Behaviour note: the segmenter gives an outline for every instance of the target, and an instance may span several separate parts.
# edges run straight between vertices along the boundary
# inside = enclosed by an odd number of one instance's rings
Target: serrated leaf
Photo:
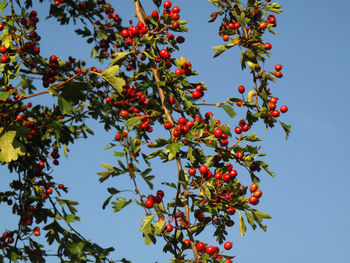
[[[125,124],[126,126],[139,125],[141,122],[141,117],[134,117],[129,119],[128,119]]]
[[[85,243],[82,241],[74,243],[67,243],[66,245],[67,249],[73,254],[75,255],[79,254],[82,254],[84,246],[85,246]]]
[[[154,224],[153,228],[154,226],[154,235],[160,235],[164,230],[166,222],[161,220],[162,221],[160,221],[155,224]]]
[[[4,101],[8,99],[12,94],[15,90],[11,90],[13,91],[3,92],[1,92],[0,95],[0,100],[4,100]]]
[[[78,216],[71,214],[67,215],[65,217],[65,221],[68,225],[69,224],[76,221],[81,221],[81,220]]]
[[[233,108],[234,107],[232,107],[229,105],[220,105],[221,109],[222,107],[230,117],[233,118],[237,115],[236,114]]]
[[[2,1],[0,3],[0,11],[3,15],[4,12],[5,7],[6,9],[7,4],[8,4],[6,0]]]
[[[126,83],[124,79],[116,77],[117,72],[119,71],[119,66],[117,65],[115,65],[108,68],[101,73],[91,71],[91,73],[96,74],[103,78],[106,81],[120,94],[122,94],[123,87],[125,84]]]
[[[288,125],[281,121],[277,119],[281,125],[284,130],[286,134],[286,140],[288,139],[289,135],[291,132],[291,127],[293,126],[289,125]]]
[[[245,138],[245,140],[253,142],[257,141],[261,141],[262,140],[258,137],[256,137],[256,133],[253,133],[251,134]]]
[[[132,52],[119,52],[114,55],[116,57],[110,62],[110,66],[111,64],[112,66],[118,64],[116,65],[120,65],[124,58],[125,58]]]
[[[58,100],[58,105],[62,114],[64,114],[64,115],[73,113],[73,108],[72,106],[67,100],[60,96],[57,96]]]
[[[16,137],[17,130],[12,130],[6,131],[4,128],[0,127],[0,162],[4,162],[5,163],[17,160],[19,156],[23,156],[25,153],[25,147]]]
[[[169,161],[174,159],[175,158],[177,153],[180,151],[180,147],[183,145],[179,143],[171,143],[167,145],[166,148],[165,152],[169,153],[168,154],[168,159]]]
[[[118,202],[112,202],[113,206],[111,207],[114,209],[113,212],[116,213],[121,210],[126,206],[132,202],[131,198],[130,200],[126,200],[126,199],[122,197],[119,197],[117,198]]]

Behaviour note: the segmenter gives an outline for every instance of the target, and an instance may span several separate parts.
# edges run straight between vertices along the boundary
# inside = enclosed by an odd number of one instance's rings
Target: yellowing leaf
[[[253,100],[255,95],[256,95],[256,91],[254,90],[250,90],[248,93],[248,101],[250,104]]]
[[[3,162],[9,162],[17,160],[19,155],[24,155],[25,149],[24,145],[19,142],[15,137],[16,137],[16,130],[5,131],[5,129],[4,128],[0,128],[0,161]]]

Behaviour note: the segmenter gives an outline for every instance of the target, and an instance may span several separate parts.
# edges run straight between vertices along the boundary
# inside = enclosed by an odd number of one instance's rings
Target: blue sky
[[[231,253],[237,256],[235,262],[246,263],[256,260],[263,263],[327,262],[350,263],[348,235],[350,227],[350,197],[349,193],[350,175],[348,168],[350,161],[350,128],[349,109],[350,87],[349,83],[350,35],[348,13],[350,2],[345,0],[331,1],[282,1],[284,14],[277,17],[277,36],[267,35],[268,40],[272,45],[272,55],[266,65],[271,68],[276,64],[282,64],[284,77],[271,86],[271,90],[290,110],[280,118],[293,126],[289,140],[285,141],[283,131],[279,126],[267,132],[262,128],[254,130],[264,138],[263,151],[267,153],[266,160],[278,175],[272,179],[266,174],[261,174],[263,197],[257,208],[273,216],[272,220],[267,221],[269,227],[267,231],[248,229],[247,235],[241,239],[238,229],[238,217],[236,226],[231,230],[229,240],[235,243]],[[68,186],[70,191],[66,198],[79,201],[79,215],[83,220],[75,226],[96,242],[106,246],[116,246],[115,258],[125,257],[135,262],[166,262],[169,256],[160,253],[160,245],[144,246],[139,229],[144,212],[132,204],[121,212],[113,215],[110,207],[101,211],[102,203],[108,195],[106,188],[112,186],[121,189],[131,188],[131,183],[127,178],[113,179],[100,185],[96,173],[104,169],[99,165],[103,162],[111,164],[115,162],[111,151],[103,151],[104,146],[114,137],[114,133],[107,133],[96,123],[90,123],[96,134],[88,140],[80,141],[71,148],[69,159],[61,158],[61,163],[54,171],[55,180]],[[223,43],[216,32],[218,23],[207,24],[209,14],[214,10],[209,2],[196,0],[190,1],[172,1],[181,8],[181,18],[189,21],[189,33],[185,34],[186,40],[181,49],[175,56],[188,58],[200,75],[192,80],[204,81],[209,89],[204,99],[213,104],[236,94],[236,87],[241,84],[250,85],[249,73],[241,71],[239,63],[239,49],[233,49],[213,60],[211,47]],[[42,37],[41,50],[44,55],[56,54],[65,58],[72,54],[79,58],[87,58],[90,51],[79,39],[72,35],[73,29],[69,27],[59,28],[54,21],[41,19],[37,29]],[[155,190],[162,188],[170,197],[171,191],[158,183],[170,176],[176,177],[176,167],[154,163],[154,173],[159,179]],[[115,1],[114,8],[123,19],[136,21],[132,14],[131,1]],[[0,205],[0,231],[13,226],[9,209]],[[241,111],[234,120],[226,117],[223,111],[208,108],[232,126],[243,116]],[[0,191],[4,190],[12,176],[1,166]],[[206,235],[200,235],[203,241],[216,245],[209,230]],[[46,6],[38,8],[38,13],[44,18],[47,11]],[[151,1],[143,1],[148,12],[152,10]],[[39,97],[32,103],[37,103],[48,98]]]

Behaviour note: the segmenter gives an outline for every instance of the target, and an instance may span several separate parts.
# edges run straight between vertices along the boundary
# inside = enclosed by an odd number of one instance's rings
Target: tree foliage
[[[215,58],[234,46],[241,49],[241,69],[250,71],[253,89],[246,91],[243,85],[238,87],[237,97],[226,98],[224,102],[212,105],[223,109],[237,124],[233,129],[209,112],[203,112],[202,105],[208,106],[202,99],[208,88],[204,82],[191,82],[191,76],[199,74],[185,57],[174,58],[173,52],[181,52],[181,45],[185,40],[181,33],[188,31],[185,20],[181,20],[180,8],[167,1],[153,0],[154,12],[146,14],[139,0],[133,0],[137,21],[129,27],[115,11],[110,3],[100,0],[94,1],[56,0],[50,6],[48,18],[56,19],[61,25],[72,24],[83,40],[92,45],[91,58],[99,61],[104,69],[87,66],[85,61],[70,57],[66,60],[56,55],[41,57],[40,37],[36,31],[39,20],[31,0],[0,2],[1,21],[0,108],[0,162],[19,178],[10,183],[10,188],[0,193],[0,204],[12,206],[12,213],[18,216],[18,229],[5,229],[0,240],[0,262],[15,261],[45,262],[48,257],[47,246],[55,243],[57,248],[56,256],[63,262],[130,262],[125,259],[111,259],[110,254],[114,248],[103,248],[87,239],[72,226],[73,222],[79,221],[75,201],[63,199],[69,188],[56,182],[52,174],[54,165],[58,165],[61,153],[68,156],[69,146],[93,133],[86,123],[89,118],[102,123],[106,131],[113,130],[116,134],[107,148],[112,149],[116,159],[115,166],[102,162],[103,170],[98,173],[100,183],[116,176],[127,176],[133,183],[132,198],[113,186],[107,188],[109,195],[102,208],[118,212],[134,201],[145,213],[140,229],[147,245],[163,239],[163,251],[172,254],[171,262],[231,262],[230,242],[226,242],[229,227],[235,225],[231,216],[237,212],[241,236],[245,235],[247,222],[254,230],[258,226],[266,230],[264,219],[270,219],[269,215],[253,208],[258,203],[261,196],[259,175],[262,171],[274,176],[260,151],[260,137],[250,131],[255,122],[263,122],[267,129],[279,122],[288,137],[291,127],[279,120],[279,114],[287,111],[287,107],[276,110],[277,98],[272,96],[269,84],[282,76],[280,64],[271,70],[264,68],[264,62],[270,55],[271,43],[264,43],[263,36],[268,32],[275,34],[276,20],[274,13],[281,14],[280,4],[257,0],[237,1],[209,0],[218,10],[210,15],[209,22],[220,20],[219,34],[223,41],[213,48]],[[166,163],[175,162],[178,168],[176,180],[162,182],[166,186],[174,188],[176,193],[168,203],[163,202],[164,191],[160,190],[153,194],[141,192],[138,186],[141,179],[153,190],[152,162],[157,158]],[[209,225],[214,225],[218,244],[226,243],[222,252],[215,246],[209,246],[198,240],[198,234],[208,230]],[[253,183],[249,188],[241,184],[235,167],[245,168]],[[30,98],[39,96],[52,96],[56,102],[49,106],[42,104],[31,105]],[[236,106],[245,109],[245,114],[237,121]],[[169,132],[163,137],[153,130],[161,128]],[[38,235],[44,235],[48,244],[38,243]],[[39,76],[42,80],[34,81]]]

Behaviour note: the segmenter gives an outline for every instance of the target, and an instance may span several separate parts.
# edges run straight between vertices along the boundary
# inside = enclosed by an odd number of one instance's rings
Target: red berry
[[[166,230],[167,232],[171,232],[173,230],[173,226],[171,224],[167,224],[166,226]]]
[[[270,100],[271,105],[272,104],[276,104],[277,102],[277,98],[275,97],[271,97]]]
[[[222,173],[220,172],[216,172],[215,175],[216,180],[217,179],[221,179],[222,177]]]
[[[266,30],[267,24],[266,22],[265,22],[261,22],[259,26],[259,28],[264,30],[265,28]]]
[[[255,205],[257,205],[259,203],[259,199],[258,198],[254,196],[250,196],[248,200],[250,204]]]
[[[283,77],[283,73],[279,71],[277,71],[276,73],[275,71],[275,76],[278,78],[282,78]]]
[[[264,45],[266,50],[270,50],[272,47],[273,46],[269,43],[265,43]]]
[[[165,1],[163,4],[164,8],[165,8],[169,9],[172,5],[171,1]]]
[[[212,115],[213,117],[213,113],[212,112],[208,112],[205,114],[205,118],[209,120]]]
[[[224,247],[226,250],[230,250],[232,247],[232,242],[225,242]]]
[[[288,111],[288,107],[286,105],[282,105],[284,106],[281,106],[280,110],[283,114],[284,113]]]
[[[40,232],[41,231],[37,230],[33,232],[34,236],[40,236]]]
[[[232,260],[228,259],[227,260],[226,258],[225,263],[232,263]]]
[[[188,173],[191,175],[195,175],[196,173],[196,169],[193,167],[192,167],[188,169]]]
[[[165,121],[164,124],[165,129],[170,130],[172,127],[173,129],[173,124],[169,121]]]
[[[242,85],[241,84],[238,88],[239,93],[241,93],[241,94],[245,92],[245,87]]]
[[[234,26],[237,30],[241,25],[239,22],[235,22],[234,25]]]
[[[186,240],[182,240],[185,242],[186,246],[189,246],[190,244],[190,240],[188,239],[184,239]]]
[[[269,109],[272,111],[276,109],[276,104],[269,104]]]
[[[237,174],[238,174],[236,170],[231,170],[229,173],[230,177],[232,178],[237,176]]]
[[[271,115],[274,117],[279,117],[280,113],[278,110],[273,110],[275,111],[272,111]]]
[[[253,196],[257,198],[260,198],[262,195],[262,191],[260,190],[256,190],[255,192],[254,190]]]
[[[251,185],[249,189],[250,189],[250,192],[255,192],[258,188],[258,187],[255,183]]]
[[[162,190],[158,190],[156,194],[158,196],[162,197],[163,199],[164,195],[164,192]]]
[[[174,6],[172,9],[172,13],[179,13],[180,12],[180,8],[178,6]]]
[[[59,184],[58,187],[59,189],[63,189],[64,187],[64,185],[63,184]]]
[[[201,165],[203,166],[200,166],[199,170],[201,174],[204,174],[208,172],[208,169],[206,165]]]
[[[199,252],[203,251],[205,248],[206,247],[204,243],[200,242],[199,242],[196,247]]]
[[[7,49],[5,46],[0,46],[0,52],[2,53],[6,53]]]
[[[239,127],[235,127],[235,132],[236,134],[240,134],[242,131],[243,130]]]
[[[214,246],[210,246],[206,248],[206,253],[209,254],[213,254],[216,250]]]
[[[281,64],[277,64],[275,67],[276,72],[277,71],[280,71],[282,69],[282,65]]]
[[[181,69],[176,69],[175,71],[175,75],[178,76],[182,75],[183,73]]]
[[[154,201],[150,198],[149,197],[145,203],[146,207],[151,208],[153,207],[154,203]]]
[[[111,102],[112,99],[110,97],[106,97],[106,101],[107,103]]]
[[[2,63],[6,63],[8,61],[8,57],[4,55],[4,56],[1,57],[0,60]]]
[[[151,15],[153,18],[157,18],[159,15],[158,11],[154,10],[155,11],[152,11]]]
[[[216,128],[214,131],[214,135],[216,138],[220,138],[222,136],[223,132],[220,128]]]
[[[202,93],[198,91],[195,91],[192,93],[192,97],[195,99],[199,99],[202,95]]]
[[[226,42],[229,41],[229,36],[227,35],[224,35],[222,38],[224,39],[222,40]]]
[[[223,176],[223,180],[226,182],[230,180],[231,178],[230,174],[224,174]]]
[[[237,158],[242,159],[243,158],[243,154],[241,152],[237,152],[236,155]]]
[[[57,56],[53,55],[51,55],[50,58],[50,62],[55,62],[57,60]]]
[[[163,49],[161,50],[160,51],[160,56],[165,59],[171,58],[170,57],[170,53],[167,51],[169,50]]]

